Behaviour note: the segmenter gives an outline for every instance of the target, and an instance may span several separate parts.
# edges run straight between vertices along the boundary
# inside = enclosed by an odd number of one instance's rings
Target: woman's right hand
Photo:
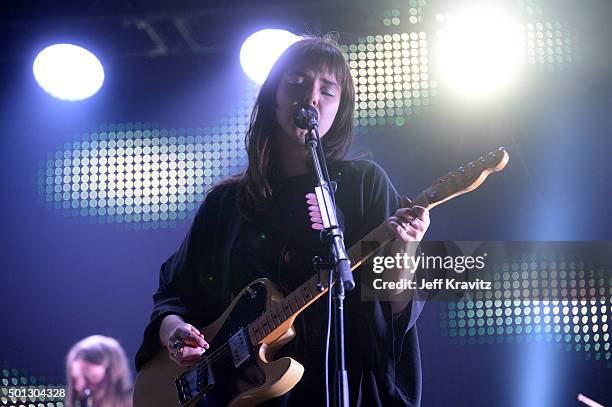
[[[161,342],[168,350],[170,359],[180,366],[186,367],[192,365],[198,361],[203,353],[209,348],[209,344],[205,341],[204,337],[197,328],[187,323],[179,315],[167,315],[161,322],[159,334]]]

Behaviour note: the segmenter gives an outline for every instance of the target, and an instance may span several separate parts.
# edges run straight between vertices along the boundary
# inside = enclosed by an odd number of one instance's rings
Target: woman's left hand
[[[401,197],[401,207],[390,217],[386,220],[385,225],[388,231],[392,233],[394,237],[402,241],[407,242],[421,241],[427,230],[430,223],[429,210],[421,206],[412,206],[409,198]]]

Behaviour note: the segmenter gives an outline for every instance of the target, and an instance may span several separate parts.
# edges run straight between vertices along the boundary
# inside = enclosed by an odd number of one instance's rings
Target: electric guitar
[[[134,407],[202,406],[251,406],[284,394],[293,388],[303,376],[304,368],[300,363],[289,357],[274,359],[275,353],[296,335],[293,326],[295,318],[310,305],[325,294],[330,288],[327,272],[321,270],[284,298],[268,279],[255,280],[245,287],[216,321],[200,330],[211,347],[196,365],[186,369],[177,365],[169,359],[167,349],[162,349],[142,367],[136,379],[134,391]],[[509,160],[509,154],[501,148],[479,158],[440,178],[412,200],[412,204],[430,209],[457,196],[473,190],[482,184],[490,173],[502,170]],[[381,246],[390,241],[382,223],[348,250],[352,269],[358,268]]]

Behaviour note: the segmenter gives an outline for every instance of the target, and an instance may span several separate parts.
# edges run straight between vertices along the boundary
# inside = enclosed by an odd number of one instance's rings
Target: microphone
[[[92,393],[90,389],[88,388],[86,388],[83,393],[83,398],[81,402],[81,406],[84,407],[91,407],[93,406]]]
[[[302,129],[311,130],[318,126],[318,112],[313,106],[309,105],[298,105],[293,113],[293,117],[294,123],[297,127]]]

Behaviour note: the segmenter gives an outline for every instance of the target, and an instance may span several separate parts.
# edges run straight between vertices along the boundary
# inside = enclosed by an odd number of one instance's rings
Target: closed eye
[[[291,75],[286,80],[288,85],[295,87],[303,87],[309,84],[305,76],[297,75]],[[336,93],[334,89],[336,86],[326,86],[321,89],[321,93],[327,96],[331,97],[335,97]]]
[[[304,82],[304,78],[300,76],[292,76],[287,79],[287,82],[291,85],[302,85]]]
[[[330,89],[326,88],[325,88],[321,91],[326,95],[332,97],[336,96],[336,93]]]

